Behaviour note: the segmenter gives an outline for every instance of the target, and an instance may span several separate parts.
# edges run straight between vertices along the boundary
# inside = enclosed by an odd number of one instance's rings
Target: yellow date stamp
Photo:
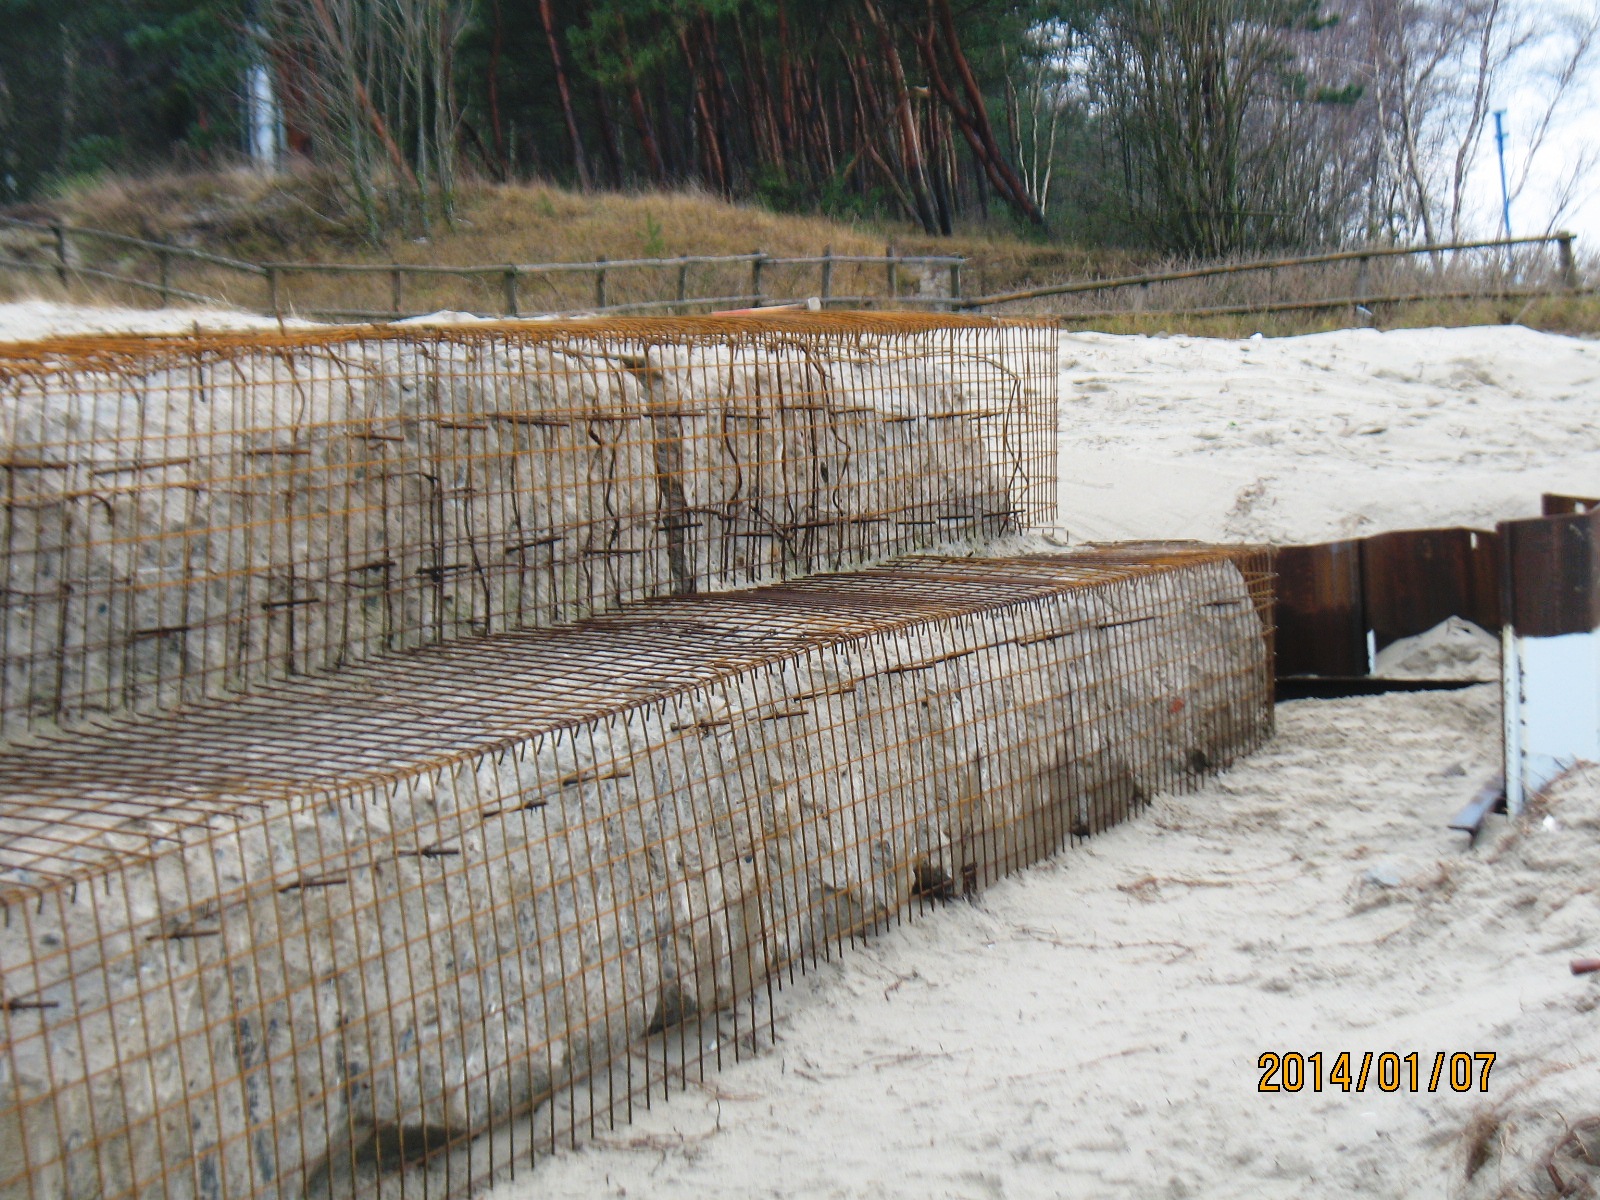
[[[1323,1053],[1277,1052],[1267,1051],[1259,1056],[1257,1066],[1262,1073],[1256,1090],[1263,1093],[1335,1090],[1364,1092],[1371,1088],[1383,1092],[1488,1092],[1491,1071],[1496,1058],[1496,1052],[1435,1052],[1431,1057],[1415,1052],[1402,1055],[1394,1052],[1343,1052],[1327,1057]]]

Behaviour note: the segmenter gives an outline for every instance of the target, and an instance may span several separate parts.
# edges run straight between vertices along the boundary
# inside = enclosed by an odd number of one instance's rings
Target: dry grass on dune
[[[750,254],[757,251],[779,258],[821,255],[881,255],[888,244],[905,254],[964,255],[963,294],[973,296],[1195,265],[1126,250],[1073,247],[965,231],[952,238],[929,237],[906,225],[778,213],[693,190],[583,193],[541,184],[464,183],[454,221],[375,244],[364,238],[362,223],[334,176],[309,170],[274,177],[238,170],[104,178],[16,215],[51,219],[256,261],[454,266]],[[1130,290],[1035,301],[1006,308],[1055,314],[1137,305],[1151,312],[1094,316],[1065,326],[1123,333],[1177,332],[1226,337],[1307,333],[1365,323],[1380,327],[1520,323],[1555,332],[1600,332],[1600,300],[1593,296],[1376,305],[1370,317],[1348,307],[1264,315],[1171,318],[1163,310],[1359,294],[1404,293],[1443,285],[1472,291],[1501,268],[1494,262],[1461,260],[1436,279],[1419,259],[1378,262],[1358,282],[1354,263],[1156,285],[1137,299]],[[285,275],[280,299],[291,314],[345,309],[385,314],[397,307],[389,274]],[[498,274],[475,277],[406,275],[400,310],[504,312],[503,278]],[[175,258],[170,281],[175,287],[249,309],[269,308],[266,280]],[[583,310],[597,304],[593,273],[523,276],[518,299],[520,312]],[[76,282],[66,294],[43,272],[0,274],[0,297],[37,296],[147,306],[152,294],[114,285]],[[677,295],[678,269],[671,267],[609,270],[605,298],[611,304],[669,299]],[[743,264],[693,266],[684,281],[689,295],[739,297],[751,291],[751,268]],[[776,300],[820,294],[817,266],[768,266],[761,292]],[[84,242],[84,265],[155,279],[150,255]],[[832,273],[832,295],[882,296],[886,285],[882,265],[837,265]],[[4,252],[48,264],[54,249],[37,236],[0,232]],[[945,288],[944,271],[905,267],[895,281],[901,295]],[[1542,273],[1550,267],[1531,253],[1528,261]]]
[[[837,253],[879,253],[897,231],[891,228],[860,228],[822,218],[781,215],[689,190],[643,193],[575,192],[548,185],[468,183],[461,188],[454,223],[435,225],[426,238],[420,226],[375,245],[365,240],[360,217],[331,177],[313,170],[275,177],[240,171],[111,178],[65,195],[53,205],[62,217],[78,224],[257,259],[406,263],[448,265],[684,255],[744,254],[759,249],[775,255],[818,253],[830,243]]]

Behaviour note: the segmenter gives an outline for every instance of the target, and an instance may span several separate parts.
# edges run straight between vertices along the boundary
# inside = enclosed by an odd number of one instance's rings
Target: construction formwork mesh
[[[84,338],[0,348],[0,657],[0,735],[122,710],[152,711],[451,637],[555,624],[632,601],[832,570],[1003,533],[1054,516],[1057,334],[1049,323],[915,315],[820,315],[387,327],[152,338]]]
[[[1264,552],[1152,546],[1008,559],[911,558],[866,571],[638,605],[575,625],[453,641],[180,712],[116,721],[77,736],[43,735],[0,756],[0,1197],[14,1199],[458,1196],[666,1096],[762,1039],[767,990],[925,904],[959,895],[1124,818],[1158,792],[1184,789],[1265,739],[1272,724],[1270,562]]]

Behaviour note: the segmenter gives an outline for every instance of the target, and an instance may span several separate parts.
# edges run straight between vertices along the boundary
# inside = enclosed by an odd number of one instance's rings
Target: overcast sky
[[[1600,147],[1600,58],[1598,54],[1584,77],[1566,101],[1549,138],[1535,156],[1526,190],[1512,203],[1512,233],[1517,236],[1542,234],[1554,217],[1559,180],[1568,173],[1585,148]],[[1495,107],[1506,109],[1508,169],[1513,177],[1526,159],[1535,124],[1548,104],[1549,86],[1533,63],[1503,96],[1495,97]],[[1591,171],[1572,209],[1557,224],[1578,235],[1581,254],[1600,255],[1600,170]],[[1481,233],[1498,233],[1500,222],[1499,180],[1491,128],[1473,176],[1472,190]],[[1523,0],[1536,13],[1545,7],[1537,0]]]

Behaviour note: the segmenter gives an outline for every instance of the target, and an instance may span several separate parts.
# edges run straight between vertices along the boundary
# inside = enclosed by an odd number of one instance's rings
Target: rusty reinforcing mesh
[[[797,317],[422,326],[140,339],[82,338],[0,349],[0,484],[5,488],[0,617],[0,734],[127,709],[155,710],[450,637],[566,622],[625,602],[829,570],[1007,532],[1054,515],[1056,334],[1048,323],[901,315],[801,315]]]
[[[9,1199],[458,1196],[682,1088],[759,1039],[767,991],[924,903],[961,894],[1124,818],[1158,792],[1182,789],[1262,742],[1272,727],[1270,564],[1266,552],[1150,546],[998,560],[925,558],[740,592],[662,599],[571,626],[459,640],[176,713],[120,720],[78,735],[45,735],[0,754],[0,1198]]]
[[[0,617],[0,735],[130,709],[148,712],[459,635],[550,625],[645,597],[680,594],[842,568],[1001,533],[1054,517],[1057,332],[1049,322],[900,314],[820,314],[772,317],[483,324],[64,340],[0,348],[0,484],[5,488]]]

